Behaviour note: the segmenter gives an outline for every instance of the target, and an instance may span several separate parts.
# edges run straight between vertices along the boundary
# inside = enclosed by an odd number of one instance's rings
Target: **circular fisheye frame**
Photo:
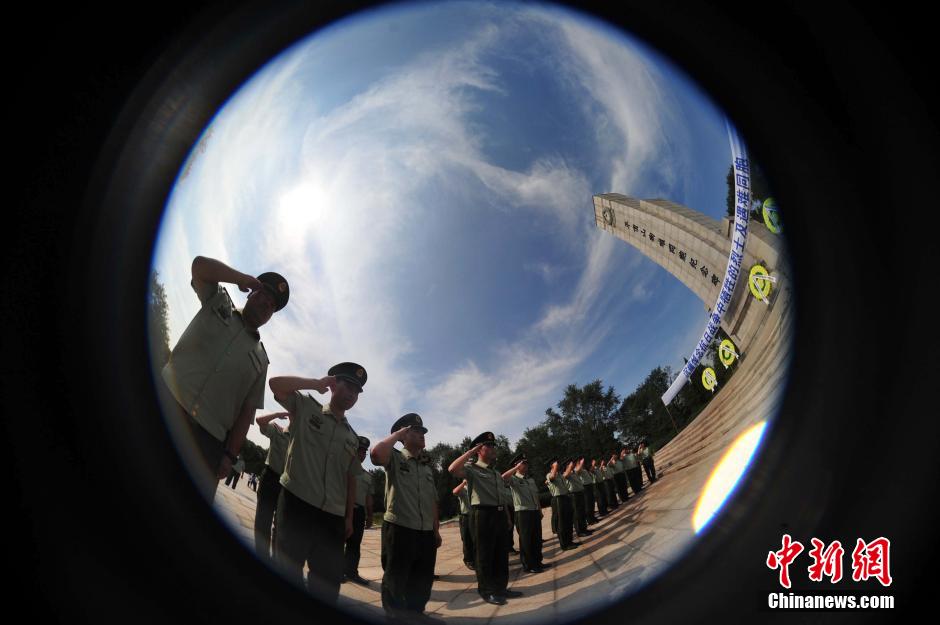
[[[198,490],[249,552],[321,602],[368,621],[486,619],[560,623],[597,615],[640,594],[706,537],[727,536],[741,520],[726,511],[773,431],[788,378],[795,309],[793,270],[780,223],[787,203],[726,113],[685,72],[634,36],[582,13],[548,4],[425,3],[396,5],[350,16],[300,40],[255,71],[213,114],[175,176],[156,239],[150,276],[149,321],[153,374],[167,426]],[[255,293],[266,271],[290,286],[290,303],[273,313]]]

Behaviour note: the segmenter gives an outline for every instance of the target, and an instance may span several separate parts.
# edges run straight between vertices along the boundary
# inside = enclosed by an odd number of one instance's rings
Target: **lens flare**
[[[741,434],[721,459],[707,482],[700,497],[693,516],[693,527],[696,534],[704,528],[723,505],[748,467],[761,440],[767,421],[762,421]]]

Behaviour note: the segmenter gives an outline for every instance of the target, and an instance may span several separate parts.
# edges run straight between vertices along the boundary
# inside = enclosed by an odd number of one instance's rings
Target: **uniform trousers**
[[[627,488],[627,475],[626,471],[621,473],[614,473],[614,479],[618,494],[622,502],[624,502],[630,497]]]
[[[470,521],[470,513],[466,514],[460,514],[459,522],[460,534],[463,546],[463,560],[465,564],[470,564],[475,566],[475,550],[472,531]]]
[[[551,499],[551,528],[553,533],[557,535],[558,533],[558,520],[559,514],[557,498],[553,496]]]
[[[365,527],[365,507],[360,505],[355,505],[353,511],[353,531],[349,538],[345,541],[344,560],[344,573],[346,577],[357,577],[361,553],[360,549]]]
[[[615,482],[613,478],[604,481],[605,487],[607,491],[608,505],[609,509],[614,509],[618,507],[619,503],[618,504]]]
[[[276,515],[277,531],[275,543],[276,560],[288,578],[298,583],[302,582],[304,563],[308,565],[307,589],[329,602],[335,602],[338,595],[343,573],[343,547],[345,536],[345,516],[330,514],[302,500],[283,487],[278,498]]]
[[[475,570],[478,583],[478,592],[483,595],[493,594],[498,595],[503,593],[508,585],[508,553],[505,548],[508,530],[505,506],[476,506],[471,507],[472,522],[476,549]]]
[[[595,493],[597,501],[598,513],[605,516],[609,512],[608,508],[607,490],[604,485],[604,481],[595,482]]]
[[[515,512],[515,525],[519,533],[519,551],[523,569],[537,569],[541,567],[542,561],[542,549],[540,535],[536,527],[541,525],[540,512],[536,510],[521,510]]]
[[[511,552],[514,548],[514,539],[513,532],[517,529],[515,525],[515,517],[514,510],[511,506],[507,506],[508,515],[508,519],[509,529],[507,537],[507,551]]]
[[[585,511],[586,517],[589,523],[596,523],[598,520],[595,515],[595,498],[594,494],[595,490],[593,484],[585,484],[584,494],[585,504]]]
[[[558,533],[560,546],[563,548],[570,546],[573,541],[573,511],[572,498],[570,494],[553,497],[553,500],[558,500],[556,505],[559,512],[558,519]]]
[[[385,555],[385,563],[381,594],[383,607],[387,611],[405,611],[423,612],[430,597],[437,551],[435,538],[433,530],[417,530],[392,523],[385,520],[382,525],[382,539]]]
[[[571,492],[574,509],[574,525],[579,535],[584,533],[588,530],[584,495],[584,491]]]
[[[638,494],[642,488],[642,476],[641,469],[638,465],[637,467],[630,469],[626,472],[627,477],[629,480],[630,486],[634,493]]]
[[[266,465],[261,476],[257,491],[256,515],[254,525],[255,544],[257,554],[265,560],[271,557],[273,541],[272,536],[273,531],[272,526],[281,489],[280,475]]]
[[[648,478],[651,483],[656,481],[657,478],[653,459],[652,457],[642,460],[643,466]]]
[[[167,416],[176,421],[177,425],[181,426],[182,434],[188,433],[196,453],[193,469],[196,473],[194,477],[197,487],[210,502],[214,497],[217,489],[219,480],[217,473],[223,457],[225,441],[220,441],[196,422],[186,409],[175,400],[166,385],[162,384],[161,398],[170,411],[175,409],[175,414]]]

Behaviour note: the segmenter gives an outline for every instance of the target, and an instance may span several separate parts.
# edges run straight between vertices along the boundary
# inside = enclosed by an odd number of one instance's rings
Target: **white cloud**
[[[351,360],[365,364],[370,379],[351,417],[354,427],[371,439],[384,434],[391,420],[412,409],[427,415],[434,424],[428,442],[460,440],[470,423],[475,431],[494,428],[515,435],[542,417],[543,408],[554,403],[575,367],[589,357],[614,322],[603,314],[612,280],[621,285],[628,276],[613,277],[612,250],[621,243],[597,230],[587,218],[593,192],[628,191],[652,168],[675,177],[675,163],[664,156],[664,123],[670,107],[645,59],[617,42],[580,24],[562,22],[533,10],[521,14],[557,29],[565,48],[558,50],[559,71],[577,81],[585,110],[592,110],[599,150],[609,152],[611,189],[592,190],[586,174],[556,155],[541,156],[522,172],[493,165],[482,152],[480,131],[468,120],[479,108],[478,93],[505,94],[499,74],[481,61],[482,55],[512,31],[491,25],[448,50],[422,56],[331,111],[314,111],[303,95],[311,86],[300,58],[287,58],[259,76],[214,123],[212,139],[181,186],[167,220],[158,266],[169,291],[173,342],[199,306],[189,286],[189,261],[198,254],[216,257],[250,274],[272,269],[287,275],[292,289],[290,305],[261,330],[272,362],[268,374],[318,376],[338,361]],[[583,267],[575,289],[564,303],[547,308],[524,337],[494,350],[492,367],[465,360],[430,389],[418,386],[417,375],[400,364],[414,350],[389,279],[403,253],[415,254],[401,243],[433,207],[415,200],[423,189],[440,181],[478,181],[474,193],[485,190],[497,205],[541,213],[581,236]],[[536,266],[548,282],[554,270]],[[640,280],[633,296],[646,297]],[[268,391],[265,406],[278,409]],[[252,428],[252,439],[263,440]]]

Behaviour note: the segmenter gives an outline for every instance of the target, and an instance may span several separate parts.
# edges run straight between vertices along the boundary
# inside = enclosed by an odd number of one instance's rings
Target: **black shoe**
[[[571,546],[576,547],[582,545],[582,543],[577,541],[573,541],[569,544],[571,544]]]
[[[433,577],[433,579],[440,579],[440,576],[436,574],[434,574]]]
[[[471,570],[475,570],[475,566],[474,563],[470,562],[465,562],[465,565]]]
[[[369,586],[369,581],[368,581],[357,574],[353,576],[345,576],[343,581],[350,581],[357,584],[364,586]]]
[[[481,594],[482,599],[486,602],[491,604],[498,605],[505,605],[507,601],[503,597],[490,594],[488,595]]]
[[[541,572],[541,570],[540,569],[530,568],[524,568],[523,570],[528,573],[532,573],[533,574]]]
[[[561,547],[561,550],[564,551],[574,550],[577,547],[573,546],[569,545],[570,546]]]
[[[552,563],[539,563],[538,568],[544,570],[552,567]]]
[[[518,554],[518,551],[514,548],[510,548],[509,552],[514,554]]]
[[[517,598],[523,596],[522,592],[506,589],[499,594],[505,598]]]

